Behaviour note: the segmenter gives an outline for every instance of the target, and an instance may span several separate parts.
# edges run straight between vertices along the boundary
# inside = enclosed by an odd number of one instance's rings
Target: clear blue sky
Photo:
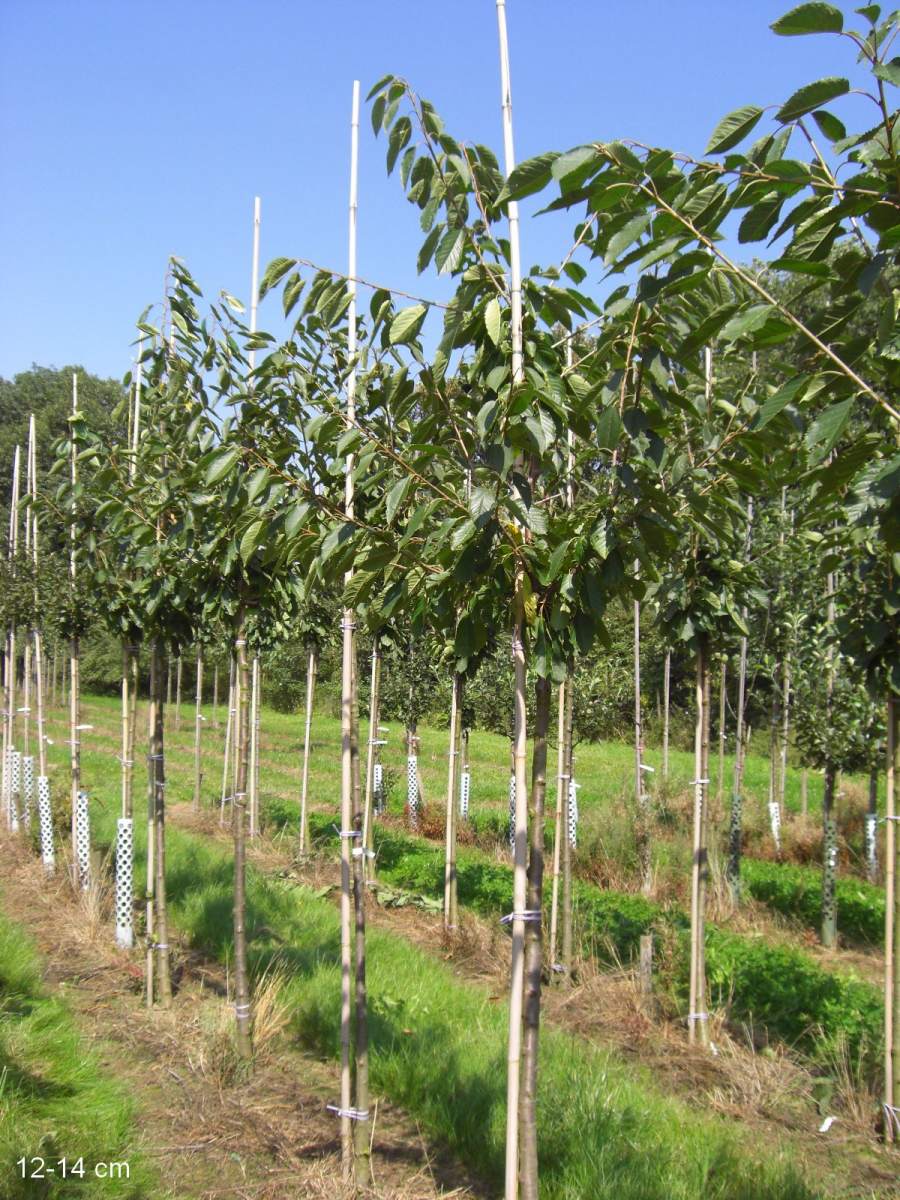
[[[268,0],[0,0],[0,331],[0,374],[7,377],[30,366],[81,363],[90,371],[119,377],[129,368],[134,321],[145,306],[159,299],[168,255],[182,256],[210,296],[222,287],[245,299],[249,292],[252,196],[262,196],[262,259],[293,254],[345,269],[350,86],[359,77],[364,93],[388,71],[404,75],[435,104],[456,137],[501,146],[495,0],[334,0],[330,3]],[[717,119],[740,104],[781,102],[800,84],[850,68],[850,58],[830,37],[778,39],[767,28],[792,0],[508,0],[517,156],[625,136],[700,154]],[[366,111],[361,126],[359,272],[365,277],[432,297],[446,294],[445,282],[415,275],[419,221],[384,168],[384,141],[375,143]],[[565,248],[558,224],[524,221],[524,263],[556,261]]]

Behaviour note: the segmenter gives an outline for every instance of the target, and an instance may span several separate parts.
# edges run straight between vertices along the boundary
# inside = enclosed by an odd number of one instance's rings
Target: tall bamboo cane
[[[26,635],[23,651],[23,705],[21,710],[23,717],[23,755],[28,757],[30,748],[31,680],[32,665],[31,660],[32,641]],[[29,430],[26,454],[26,497],[29,502],[26,512],[24,526],[26,559],[31,559],[31,550],[32,528],[30,502],[33,495],[33,462],[34,420],[32,413],[29,420]]]
[[[251,668],[250,729],[249,771],[248,785],[249,795],[249,834],[252,839],[259,833],[258,789],[258,765],[259,747],[258,743],[259,731],[259,655],[254,653]]]
[[[897,952],[900,935],[900,890],[897,877],[898,815],[896,799],[896,785],[898,760],[898,706],[896,697],[889,692],[887,702],[886,816],[885,861],[885,964],[884,987],[884,1090],[883,1094],[885,1139],[889,1142],[900,1140],[900,1063],[900,1051],[895,1043],[900,1024],[900,956]]]
[[[835,666],[833,645],[829,642],[827,653],[826,684],[826,728],[828,740],[824,770],[822,815],[823,821],[823,859],[821,941],[826,948],[833,948],[837,940],[837,896],[836,892],[838,847],[836,822],[834,808],[836,772],[830,745],[832,719]],[[829,573],[827,584],[828,603],[827,616],[829,629],[833,631],[835,620],[835,597],[836,579],[834,573]]]
[[[77,842],[76,817],[80,784],[80,746],[79,735],[80,713],[80,652],[78,635],[73,633],[70,640],[70,720],[71,832],[73,885],[77,887],[80,881],[78,859],[75,848]],[[72,593],[73,609],[77,574],[75,514],[75,489],[77,485],[77,473],[74,428],[73,424],[71,436],[70,473],[72,492],[72,521],[70,525],[70,548],[69,569]],[[78,386],[77,373],[72,374],[72,414],[74,418],[78,410]]]
[[[202,713],[203,675],[203,658],[202,649],[198,649],[196,659],[195,716],[194,751],[194,793],[193,802],[195,811],[199,812],[201,807],[202,769],[201,738],[203,718]]]
[[[18,814],[17,801],[13,791],[13,780],[11,766],[11,756],[15,743],[16,687],[17,683],[16,628],[13,621],[9,627],[7,639],[5,669],[6,710],[4,728],[3,766],[4,800],[7,810],[7,819],[12,830],[18,830]],[[19,489],[20,485],[20,448],[17,444],[14,454],[13,477],[10,511],[8,551],[10,565],[13,570],[17,549]]]
[[[706,707],[708,692],[708,643],[706,635],[701,635],[698,641],[696,660],[695,788],[691,905],[691,954],[688,1028],[690,1042],[700,1041],[704,1045],[708,1044],[708,1015],[705,1009],[706,997],[704,940],[705,936],[705,882],[707,870],[707,850],[705,841],[706,823],[705,812],[708,781],[704,769],[707,732]]]
[[[457,793],[462,684],[462,676],[454,672],[452,680],[448,759],[444,894],[444,925],[447,930],[456,929],[458,918],[456,855]]]

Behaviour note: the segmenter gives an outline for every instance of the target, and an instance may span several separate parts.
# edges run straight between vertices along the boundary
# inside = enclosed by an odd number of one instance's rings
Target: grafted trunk
[[[242,603],[238,617],[235,643],[236,663],[236,730],[237,762],[233,802],[234,869],[234,894],[233,905],[236,1047],[238,1055],[247,1060],[252,1054],[250,993],[247,963],[246,922],[246,823],[249,746],[249,668],[246,644],[246,614]]]
[[[537,1092],[542,960],[542,924],[540,918],[527,921],[525,928],[525,960],[524,1031],[520,1109],[521,1133],[521,1165],[520,1172],[522,1200],[538,1200]],[[538,678],[535,687],[535,719],[533,747],[527,909],[531,914],[541,914],[543,910],[544,820],[546,785],[547,739],[550,710],[550,679]]]

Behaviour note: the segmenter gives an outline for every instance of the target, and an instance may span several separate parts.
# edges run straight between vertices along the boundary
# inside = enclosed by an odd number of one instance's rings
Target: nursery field
[[[735,972],[715,1009],[716,1064],[686,1044],[678,944],[680,894],[660,868],[652,896],[641,897],[638,868],[604,847],[603,829],[614,829],[627,787],[628,747],[582,746],[584,826],[596,832],[576,859],[579,980],[573,993],[548,996],[549,1035],[542,1041],[544,1103],[559,1114],[548,1130],[553,1152],[544,1185],[548,1195],[787,1197],[893,1194],[892,1169],[867,1138],[877,1108],[863,1023],[878,1006],[861,979],[880,965],[878,948],[850,938],[856,949],[825,955],[814,950],[803,915],[756,903],[736,914],[714,907],[711,970]],[[489,814],[506,810],[505,738],[473,733],[470,758],[474,778],[472,832],[461,832],[459,888],[465,916],[461,944],[448,943],[441,930],[442,853],[408,831],[397,796],[376,831],[375,880],[368,904],[374,929],[370,998],[377,1041],[372,1080],[379,1103],[414,1113],[447,1172],[470,1170],[473,1196],[497,1179],[502,1157],[501,1092],[491,1058],[502,1055],[503,1006],[498,995],[507,938],[497,923],[513,887],[508,847]],[[294,1109],[297,1125],[278,1155],[296,1154],[311,1103],[317,1130],[326,1106],[320,1062],[338,1051],[337,1029],[326,999],[335,980],[338,788],[333,764],[340,740],[339,721],[324,715],[315,719],[309,779],[315,854],[297,856],[302,718],[263,709],[260,721],[262,834],[251,842],[248,924],[254,991],[274,1013],[259,1019],[262,1073],[247,1104],[252,1128],[266,1106],[275,1055],[294,1055],[302,1092],[312,1079],[314,1097]],[[172,711],[166,724],[169,899],[178,945],[173,964],[177,985],[166,1062],[182,1049],[205,1083],[240,1093],[240,1067],[230,1055],[226,1008],[214,992],[232,940],[227,828],[219,827],[220,786],[205,785],[201,813],[193,811],[193,705],[185,705],[179,729]],[[41,965],[32,952],[4,980],[8,1011],[32,994],[57,1009],[75,1046],[82,980],[100,972],[118,1010],[111,1030],[94,1021],[84,1040],[124,1037],[128,1022],[147,1022],[136,985],[141,954],[113,949],[110,869],[121,768],[116,756],[118,708],[112,698],[84,697],[82,767],[91,789],[92,835],[98,857],[95,889],[79,902],[61,880],[47,887],[35,862],[28,885],[32,895],[55,895],[79,954],[72,1003],[62,989],[40,983]],[[51,1126],[53,1154],[63,1158],[77,1145],[134,1164],[133,1195],[168,1194],[133,1098],[119,1095],[99,1063],[87,1058],[78,1086],[100,1091],[123,1130],[101,1152],[90,1103],[69,1110],[71,1129],[28,1100],[27,1089],[12,1086],[2,1152],[7,1163],[24,1136],[45,1149]],[[714,953],[718,936],[780,945],[786,957],[774,964],[781,973],[800,962],[803,986],[817,973],[837,988],[810,990],[806,1002],[824,1004],[821,1013],[790,1018],[782,996],[756,1014],[736,1011],[741,1000],[740,962]],[[447,731],[421,727],[423,789],[440,794]],[[637,938],[653,929],[663,950],[652,998],[642,994],[636,972]],[[223,730],[205,704],[202,740],[204,777],[220,783]],[[47,713],[54,786],[66,773],[64,710]],[[735,1139],[730,1120],[736,1111],[766,1134],[764,1164]],[[18,1066],[46,1045],[18,1028],[4,1045],[8,1063]],[[674,881],[687,835],[679,814],[665,846]],[[609,1136],[583,1147],[578,1125],[600,1120]],[[670,793],[676,798],[687,757],[672,752]],[[305,1148],[321,1167],[335,1151],[332,1138],[311,1151],[312,1133]],[[395,1195],[421,1195],[413,1167]],[[406,758],[390,751],[390,733],[383,764],[399,773]],[[848,779],[847,819],[862,800]],[[202,1188],[213,1139],[194,1173]],[[0,902],[5,912],[17,883],[15,869]],[[475,1029],[483,1040],[480,1056],[465,1051]],[[617,891],[590,882],[601,875],[615,877]],[[449,1098],[438,1091],[437,1078],[453,1080]],[[829,1114],[837,1118],[828,1135],[816,1132]],[[66,1071],[64,1062],[45,1069],[50,1079]],[[137,872],[146,845],[138,827]],[[251,1153],[245,1165],[252,1178],[260,1163]],[[184,1112],[177,1085],[168,1102]],[[423,1057],[422,1038],[440,1049]],[[585,1091],[582,1070],[598,1082]],[[189,1013],[190,1031],[174,1032]]]

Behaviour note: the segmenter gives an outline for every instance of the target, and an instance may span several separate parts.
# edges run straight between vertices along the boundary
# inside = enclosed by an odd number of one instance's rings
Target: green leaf
[[[235,447],[225,447],[218,451],[207,466],[205,477],[205,484],[209,486],[217,483],[229,473],[238,460],[240,451]]]
[[[842,77],[826,77],[801,88],[789,98],[776,115],[776,119],[783,124],[793,121],[837,97],[848,93],[850,89],[849,81]]]
[[[495,296],[487,303],[484,314],[485,326],[488,334],[495,346],[499,346],[501,331],[501,313],[499,301]]]
[[[813,112],[813,118],[819,128],[826,138],[833,143],[846,137],[846,127],[839,119],[827,110],[820,109]]]
[[[450,273],[456,269],[460,262],[465,244],[465,230],[461,228],[449,228],[440,240],[435,251],[435,264],[440,274]]]
[[[733,316],[725,325],[721,331],[720,336],[724,341],[733,341],[762,327],[768,319],[776,310],[772,304],[755,304]]]
[[[239,550],[240,557],[245,563],[251,557],[258,544],[261,539],[265,524],[264,520],[257,520],[252,523],[245,532],[241,539]]]
[[[889,62],[876,64],[873,70],[873,74],[879,79],[889,83],[896,87],[900,86],[900,58],[894,58]]]
[[[389,340],[392,345],[407,344],[417,336],[425,317],[427,309],[424,304],[417,304],[400,310],[391,323],[389,335]]]
[[[637,240],[648,227],[651,219],[649,214],[640,214],[626,223],[621,229],[610,238],[604,257],[605,263],[610,264],[618,257],[620,253]]]
[[[519,164],[510,174],[497,202],[502,203],[511,199],[521,199],[540,190],[550,181],[552,164],[558,156],[558,152],[550,152],[538,155]]]
[[[840,10],[831,4],[819,2],[810,2],[799,5],[774,22],[770,27],[779,36],[795,36],[829,32],[840,33],[843,29],[843,16]]]
[[[784,200],[781,196],[771,200],[767,200],[749,209],[741,221],[738,232],[738,241],[743,244],[764,239],[778,220]]]
[[[260,467],[253,473],[247,486],[247,502],[252,503],[255,501],[269,481],[269,474],[268,469],[264,467]]]
[[[710,154],[723,152],[735,146],[745,138],[756,125],[764,110],[751,104],[733,111],[721,120],[713,132],[706,149],[705,153]]]
[[[398,509],[405,499],[412,483],[412,479],[409,477],[397,481],[387,494],[385,505],[386,517],[388,524],[392,523],[396,514]]]
[[[259,298],[262,299],[270,289],[276,285],[296,264],[296,260],[284,257],[279,257],[274,259],[268,264],[259,287]]]
[[[807,432],[805,441],[813,453],[814,462],[819,462],[831,452],[841,435],[849,419],[855,398],[850,397],[829,407],[817,417]]]

